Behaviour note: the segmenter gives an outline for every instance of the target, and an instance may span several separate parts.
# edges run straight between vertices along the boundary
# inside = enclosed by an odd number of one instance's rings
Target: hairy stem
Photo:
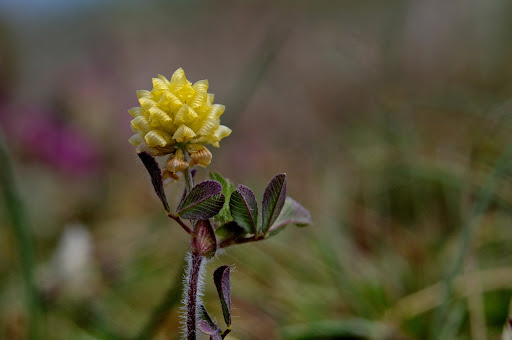
[[[185,308],[186,316],[186,322],[187,340],[196,340],[196,333],[197,315],[199,300],[201,293],[200,291],[202,280],[201,276],[203,267],[204,257],[199,254],[192,253],[190,256],[188,276],[186,282],[189,285],[186,288],[186,304]]]

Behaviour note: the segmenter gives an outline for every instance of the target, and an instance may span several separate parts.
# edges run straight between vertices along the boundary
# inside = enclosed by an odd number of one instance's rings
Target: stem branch
[[[176,221],[187,233],[191,235],[193,232],[191,228],[186,225],[180,217],[175,215],[171,213],[168,213],[168,216]]]
[[[219,244],[219,248],[224,248],[233,245],[259,241],[265,239],[267,235],[254,235],[254,236],[246,238],[236,239],[229,239],[224,241]]]

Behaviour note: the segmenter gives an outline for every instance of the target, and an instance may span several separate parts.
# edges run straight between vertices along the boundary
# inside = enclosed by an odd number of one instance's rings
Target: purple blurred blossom
[[[7,105],[0,108],[0,124],[8,144],[15,146],[18,151],[70,175],[86,176],[97,171],[101,164],[99,148],[94,143],[85,133],[65,123],[61,122],[52,114],[39,109]]]

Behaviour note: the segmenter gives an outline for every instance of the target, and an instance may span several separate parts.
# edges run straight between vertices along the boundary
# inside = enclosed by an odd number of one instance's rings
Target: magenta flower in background
[[[94,143],[84,132],[58,120],[53,114],[42,110],[12,105],[6,105],[0,109],[0,125],[8,143],[18,151],[29,157],[49,165],[65,173],[82,176],[86,176],[97,171],[100,166],[100,152]]]

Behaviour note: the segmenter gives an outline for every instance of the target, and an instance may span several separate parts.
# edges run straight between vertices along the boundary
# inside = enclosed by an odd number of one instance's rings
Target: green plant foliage
[[[235,187],[230,180],[215,172],[210,172],[209,176],[213,180],[218,181],[222,186],[222,193],[226,198],[230,197],[232,193],[235,189]],[[215,217],[215,221],[220,225],[233,220],[233,219],[230,213],[229,206],[229,202],[227,199],[219,213]]]

